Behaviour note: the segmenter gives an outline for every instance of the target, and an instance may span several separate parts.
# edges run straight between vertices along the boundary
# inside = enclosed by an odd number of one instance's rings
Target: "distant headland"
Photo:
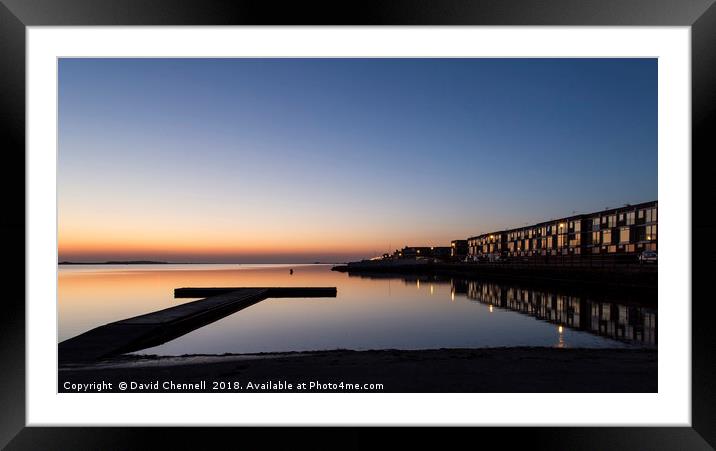
[[[130,264],[168,264],[168,262],[160,261],[149,261],[137,260],[135,261],[116,261],[94,262],[79,262],[63,261],[59,262],[59,265],[101,265],[105,264],[107,265]]]
[[[196,265],[238,265],[255,264],[248,262],[172,262],[160,261],[142,260],[120,261],[116,261],[93,262],[60,261],[58,265],[137,265],[160,264],[187,265],[187,264]],[[320,264],[324,265],[329,264],[334,265],[347,263],[345,262],[329,262],[315,261],[311,263],[305,262],[282,262],[258,263],[261,264],[297,265],[312,264]]]

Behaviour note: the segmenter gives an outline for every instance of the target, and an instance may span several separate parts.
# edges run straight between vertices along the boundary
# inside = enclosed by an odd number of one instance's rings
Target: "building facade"
[[[634,253],[646,250],[656,251],[658,234],[657,226],[658,218],[658,206],[657,201],[653,202],[586,215],[584,221],[586,230],[585,237],[585,251],[594,254]]]
[[[476,257],[502,255],[506,248],[507,235],[502,230],[468,238],[468,252],[470,256]]]
[[[646,250],[656,251],[658,234],[657,228],[658,202],[654,201],[635,205],[627,205],[623,207],[597,212],[572,216],[518,228],[488,233],[468,238],[468,255],[476,259],[496,256],[507,257],[554,256],[563,255],[603,255],[636,254]]]

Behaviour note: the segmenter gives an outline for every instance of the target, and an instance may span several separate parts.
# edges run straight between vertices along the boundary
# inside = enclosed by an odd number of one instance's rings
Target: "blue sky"
[[[191,260],[226,259],[298,260],[333,256],[358,257],[405,245],[442,245],[478,233],[657,198],[657,59],[61,59],[59,65],[59,155],[60,253],[68,257],[183,257]]]

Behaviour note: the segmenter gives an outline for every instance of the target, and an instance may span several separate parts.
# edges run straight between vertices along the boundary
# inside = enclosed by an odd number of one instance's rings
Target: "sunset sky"
[[[87,261],[146,259],[188,262],[287,262],[340,261],[368,257],[407,245],[449,245],[450,240],[569,215],[657,199],[657,59],[60,59],[59,68],[58,222],[60,260]]]

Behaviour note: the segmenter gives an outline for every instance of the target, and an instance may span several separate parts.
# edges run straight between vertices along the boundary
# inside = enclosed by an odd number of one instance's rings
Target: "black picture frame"
[[[207,438],[233,440],[261,439],[265,445],[305,443],[313,448],[362,448],[372,442],[369,430],[334,428],[317,443],[312,432],[293,428],[279,435],[259,429],[244,429],[237,434],[233,428],[217,428],[207,431],[182,428],[61,428],[25,427],[25,287],[16,281],[25,280],[25,250],[25,198],[15,194],[24,186],[25,150],[25,76],[26,26],[153,25],[502,25],[603,26],[691,26],[692,101],[692,238],[713,237],[716,231],[708,213],[715,203],[707,159],[716,147],[716,73],[716,7],[713,0],[391,0],[347,0],[340,2],[324,0],[298,0],[282,2],[271,0],[208,0],[198,1],[144,0],[0,0],[0,103],[5,131],[2,140],[4,166],[2,185],[4,208],[0,221],[6,260],[11,263],[3,272],[13,296],[5,296],[0,317],[0,363],[0,445],[13,449],[132,449],[148,445],[147,438],[161,438],[163,445],[181,448],[205,447]],[[712,274],[716,259],[705,238],[700,247],[684,242],[692,251],[692,272],[692,427],[614,427],[496,428],[480,428],[478,441],[488,443],[495,441],[503,446],[527,444],[534,449],[711,449],[716,446],[716,335],[711,324],[713,303],[706,290],[706,277]],[[400,436],[426,444],[441,443],[440,439],[416,429]]]

